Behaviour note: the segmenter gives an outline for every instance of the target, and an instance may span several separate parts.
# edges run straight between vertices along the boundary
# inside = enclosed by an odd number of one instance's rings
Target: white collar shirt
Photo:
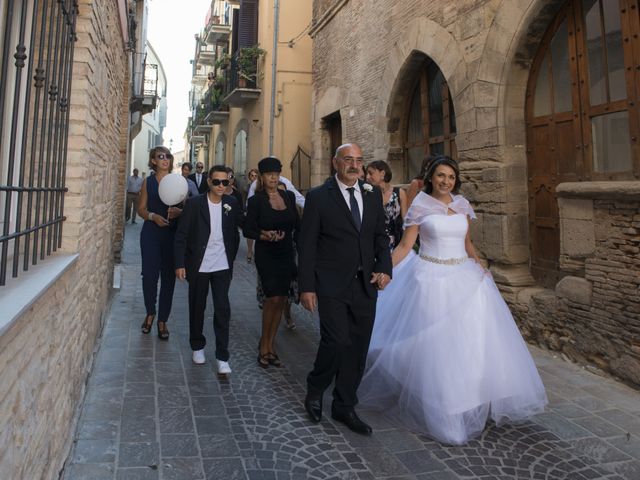
[[[363,200],[362,193],[360,187],[359,182],[357,182],[353,185],[354,191],[354,195],[359,208],[360,218],[361,220],[363,217]],[[335,178],[341,193],[349,209],[351,210],[350,203],[350,194],[348,190],[349,187],[340,181],[336,174]]]
[[[210,234],[204,256],[199,269],[199,273],[209,273],[229,269],[229,266],[226,254],[222,229],[222,202],[214,203],[207,198],[210,218]]]

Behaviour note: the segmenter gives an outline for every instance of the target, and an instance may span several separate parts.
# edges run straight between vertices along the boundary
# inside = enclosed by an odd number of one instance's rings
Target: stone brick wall
[[[127,144],[128,62],[118,23],[117,2],[109,0],[79,0],[78,39],[75,48],[66,183],[70,191],[65,195],[65,214],[68,218],[63,227],[63,253],[78,253],[80,258],[17,321],[0,339],[0,473],[2,479],[56,479],[69,451],[77,405],[82,398],[96,340],[109,304],[114,262],[114,244],[121,236],[123,187]]]

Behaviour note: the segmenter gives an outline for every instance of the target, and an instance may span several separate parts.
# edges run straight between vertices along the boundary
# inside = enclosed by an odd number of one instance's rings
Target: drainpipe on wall
[[[269,156],[273,156],[274,126],[276,94],[277,55],[279,31],[279,0],[274,0],[274,25],[273,44],[271,72],[271,99],[269,125]]]

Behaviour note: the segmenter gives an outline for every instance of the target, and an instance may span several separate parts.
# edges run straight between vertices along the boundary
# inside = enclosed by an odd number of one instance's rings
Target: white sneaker
[[[199,350],[193,351],[192,355],[192,359],[193,363],[197,365],[201,365],[205,363],[205,360],[204,349]]]
[[[231,369],[228,362],[219,360],[217,360],[217,370],[218,374],[227,374],[231,373]]]

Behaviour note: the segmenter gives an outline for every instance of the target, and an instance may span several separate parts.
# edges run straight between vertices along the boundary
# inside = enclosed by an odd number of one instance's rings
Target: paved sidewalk
[[[302,404],[306,374],[314,358],[318,335],[317,323],[299,307],[292,309],[298,327],[294,332],[281,328],[277,345],[286,368],[259,369],[256,359],[261,316],[255,300],[255,268],[245,262],[244,240],[236,264],[231,290],[232,318],[230,349],[231,380],[219,382],[214,372],[214,346],[211,320],[205,325],[207,365],[193,366],[188,341],[186,283],[177,282],[168,343],[159,340],[155,334],[143,335],[139,329],[145,314],[142,299],[138,242],[140,226],[127,225],[121,290],[115,295],[88,384],[73,449],[63,472],[63,480],[186,479],[258,479],[262,480],[315,479],[421,479],[438,480],[467,479],[640,479],[640,392],[587,371],[539,349],[531,347],[551,400],[547,412],[522,425],[487,428],[480,438],[463,447],[447,447],[392,424],[379,415],[364,411],[361,415],[375,427],[373,437],[360,437],[325,416],[321,424],[313,425],[307,420]],[[207,318],[211,318],[212,306],[208,307]]]

